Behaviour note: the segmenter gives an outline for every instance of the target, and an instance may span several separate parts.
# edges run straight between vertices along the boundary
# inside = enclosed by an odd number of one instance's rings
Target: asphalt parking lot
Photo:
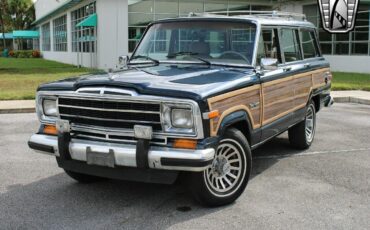
[[[314,144],[310,149],[302,152],[290,149],[286,133],[276,138],[253,153],[253,174],[245,193],[234,203],[225,207],[213,208],[205,208],[198,205],[185,190],[181,183],[170,186],[138,183],[111,180],[87,185],[78,184],[63,173],[51,156],[33,153],[27,146],[27,140],[32,133],[37,130],[38,124],[35,114],[12,114],[0,115],[0,229],[106,229],[110,228],[133,229],[369,229],[370,223],[370,107],[356,104],[335,104],[332,108],[321,111],[318,115],[318,126]]]

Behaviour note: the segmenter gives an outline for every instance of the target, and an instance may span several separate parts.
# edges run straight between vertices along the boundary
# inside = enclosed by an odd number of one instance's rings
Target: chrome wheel
[[[216,196],[227,196],[232,194],[240,185],[245,175],[245,160],[243,148],[241,147],[239,143],[231,139],[223,139],[220,143],[217,149],[216,155],[211,167],[205,171],[204,175],[208,189]]]
[[[312,142],[314,136],[315,130],[315,112],[313,106],[309,106],[307,110],[305,124],[305,133],[307,142]]]

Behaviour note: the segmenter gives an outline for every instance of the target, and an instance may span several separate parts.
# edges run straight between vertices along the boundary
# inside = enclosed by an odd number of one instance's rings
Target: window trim
[[[48,52],[52,51],[51,48],[51,21],[49,21],[41,25],[41,33],[42,47],[41,45],[42,51],[44,51]],[[45,32],[44,32],[46,27],[48,27],[48,37],[45,37]],[[47,38],[48,41],[47,46],[48,44],[48,49],[45,49],[45,42]]]
[[[68,25],[67,18],[67,14],[65,14],[53,19],[53,24],[52,22],[53,28],[53,51],[58,52],[68,52],[68,37],[67,32],[68,34],[67,23]],[[59,30],[57,31],[61,32],[60,27],[61,29],[64,25],[65,27],[65,36],[66,42],[57,42],[56,31],[57,27]],[[56,25],[55,21],[60,19],[64,17],[65,19],[64,23],[63,23]],[[60,50],[62,49],[57,50],[57,45],[62,45],[60,44],[65,44],[65,50]],[[60,36],[59,38],[61,38]]]
[[[257,54],[259,47],[259,40],[264,30],[273,30],[275,34],[276,31],[277,37],[277,47],[278,63],[279,61],[279,56],[281,62],[277,64],[279,66],[285,63],[284,60],[283,55],[281,51],[280,36],[280,27],[278,26],[268,26],[262,25],[264,26],[258,26],[260,27],[259,36],[255,39],[258,39],[258,41],[256,41],[256,45],[257,44],[255,48],[256,50],[254,51],[256,55],[255,56],[255,65],[257,66],[261,66],[259,65],[258,65]]]
[[[312,28],[299,28],[299,38],[301,46],[301,52],[302,60],[308,60],[317,58],[322,57],[321,54],[320,49],[318,44],[317,33],[316,35],[316,30]],[[303,40],[301,36],[303,31],[307,31],[309,33],[313,33],[314,37],[314,42],[313,42],[316,53],[318,56],[307,58],[305,58],[303,46]]]
[[[280,26],[278,30],[279,30],[278,34],[279,40],[279,44],[281,52],[282,60],[282,64],[287,64],[296,63],[304,60],[302,52],[302,49],[300,39],[299,31],[300,27],[286,26]],[[283,51],[281,46],[282,42],[281,31],[284,29],[290,29],[294,30],[296,37],[298,40],[299,50],[301,59],[299,60],[292,61],[288,62],[286,62],[285,55],[284,51]]]

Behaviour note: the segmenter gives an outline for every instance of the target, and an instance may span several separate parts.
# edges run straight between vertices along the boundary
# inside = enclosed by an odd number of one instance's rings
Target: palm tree
[[[3,47],[4,49],[6,48],[5,31],[5,21],[4,17],[6,14],[7,4],[7,0],[0,0],[0,21],[2,32]]]
[[[11,21],[13,31],[14,30],[23,30],[28,29],[31,27],[31,23],[34,21],[35,17],[35,12],[34,5],[32,1],[33,0],[7,0],[8,2],[8,15],[14,15],[14,16]]]

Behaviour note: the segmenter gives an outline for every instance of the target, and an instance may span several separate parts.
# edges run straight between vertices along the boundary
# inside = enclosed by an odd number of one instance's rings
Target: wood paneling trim
[[[210,132],[211,136],[216,136],[222,121],[227,115],[237,111],[244,111],[248,114],[253,129],[255,129],[272,122],[288,114],[306,106],[310,94],[312,90],[325,85],[325,74],[330,71],[329,67],[299,74],[263,83],[260,85],[255,85],[225,93],[208,99],[208,103],[210,111],[215,110],[219,110],[221,115],[219,118],[211,119],[210,122]],[[293,93],[287,93],[284,95],[279,95],[279,90],[284,90],[290,87],[293,87]],[[259,102],[259,107],[251,109],[248,104],[252,103]],[[267,115],[266,105],[269,110],[268,110],[271,114]],[[289,87],[283,83],[289,81]],[[286,103],[287,109],[284,109],[284,102]],[[251,96],[244,95],[251,92]],[[331,77],[327,80],[331,81]],[[282,112],[278,111],[285,110]]]

